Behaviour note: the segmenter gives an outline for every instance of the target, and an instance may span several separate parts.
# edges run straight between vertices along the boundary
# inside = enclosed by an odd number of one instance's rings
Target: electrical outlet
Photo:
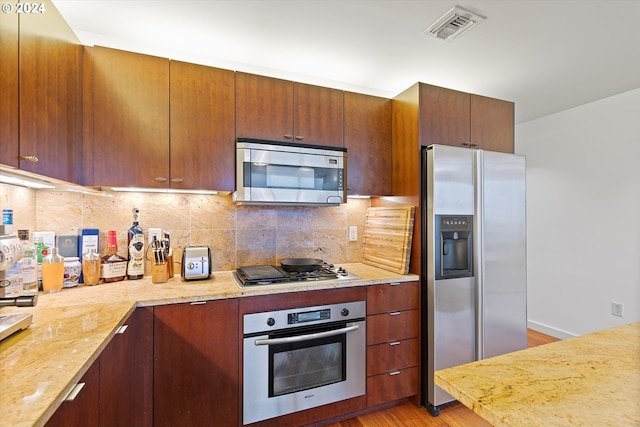
[[[621,303],[612,302],[611,306],[612,308],[612,315],[620,317],[623,317],[623,304]]]
[[[154,235],[157,239],[158,240],[162,240],[162,232],[161,228],[149,228],[148,231],[148,242],[152,242]]]
[[[358,231],[357,226],[350,226],[349,229],[349,241],[357,241],[358,239]]]

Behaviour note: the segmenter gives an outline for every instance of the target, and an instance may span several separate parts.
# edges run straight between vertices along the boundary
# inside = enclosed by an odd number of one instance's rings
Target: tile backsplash
[[[205,195],[147,193],[105,193],[105,196],[31,189],[0,183],[0,208],[14,210],[14,229],[28,229],[32,231],[54,231],[56,235],[77,235],[80,228],[99,228],[101,253],[104,253],[108,230],[116,230],[118,235],[119,254],[126,256],[127,231],[132,222],[132,207],[140,208],[140,224],[147,238],[147,228],[157,227],[170,233],[175,260],[181,260],[182,248],[188,245],[208,245],[212,252],[212,267],[214,271],[231,270],[243,265],[274,264],[287,257],[307,257],[320,258],[332,263],[360,262],[362,258],[364,226],[370,199],[351,199],[348,203],[335,207],[277,207],[235,206],[229,194]],[[350,226],[358,226],[358,241],[348,242],[348,230]],[[150,273],[148,264],[146,274]]]

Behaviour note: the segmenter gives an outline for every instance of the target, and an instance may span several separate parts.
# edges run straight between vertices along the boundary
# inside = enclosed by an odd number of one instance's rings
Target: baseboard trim
[[[527,324],[528,328],[548,335],[552,336],[561,340],[577,336],[558,329],[542,324],[529,320],[528,319]]]

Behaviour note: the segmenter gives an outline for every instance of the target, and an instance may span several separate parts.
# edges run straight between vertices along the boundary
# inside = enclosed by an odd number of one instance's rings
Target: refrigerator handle
[[[475,283],[476,343],[476,360],[482,360],[484,356],[484,279],[483,258],[482,254],[484,253],[483,228],[484,201],[483,196],[483,164],[484,160],[483,155],[483,150],[476,150],[474,158],[475,197],[474,236],[474,264],[475,270],[474,275]]]

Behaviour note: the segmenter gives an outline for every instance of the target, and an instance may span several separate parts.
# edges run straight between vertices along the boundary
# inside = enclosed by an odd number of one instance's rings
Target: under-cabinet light
[[[135,192],[158,193],[185,194],[213,195],[217,195],[219,191],[203,190],[172,189],[164,188],[166,189],[154,188],[130,187],[106,187],[106,189],[110,189],[117,192]]]

